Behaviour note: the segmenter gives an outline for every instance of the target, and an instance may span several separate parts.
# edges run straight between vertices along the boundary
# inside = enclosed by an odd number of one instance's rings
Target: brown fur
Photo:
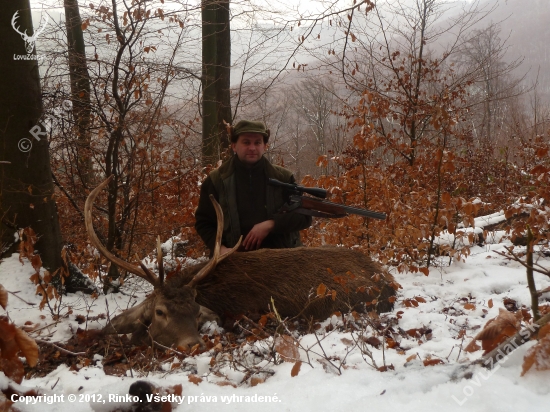
[[[395,294],[395,289],[398,285],[393,277],[367,256],[357,251],[334,247],[308,248],[303,247],[291,249],[266,249],[245,253],[235,253],[219,264],[197,287],[196,302],[212,310],[221,316],[242,314],[249,312],[266,312],[272,296],[280,316],[289,317],[298,315],[305,309],[304,314],[321,320],[329,316],[335,311],[362,310],[361,302],[370,302],[376,298],[379,303],[366,309],[381,312],[390,311],[394,305],[387,299]],[[163,289],[169,288],[176,291],[191,280],[193,276],[204,264],[197,265],[170,279]],[[336,290],[336,299],[328,298],[316,300],[307,307],[308,303],[316,294],[316,289],[322,283],[330,290]],[[346,282],[345,287],[333,279],[340,276]],[[378,273],[380,280],[376,283],[372,277]],[[364,293],[357,290],[364,287]]]

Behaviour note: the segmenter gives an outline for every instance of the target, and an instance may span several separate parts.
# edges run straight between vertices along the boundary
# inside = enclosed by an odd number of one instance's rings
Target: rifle
[[[288,202],[284,204],[280,210],[283,213],[295,212],[318,217],[333,218],[338,218],[353,214],[381,220],[386,220],[386,214],[374,211],[352,207],[319,199],[326,199],[327,194],[327,190],[321,188],[307,187],[300,186],[296,184],[283,183],[278,180],[269,178],[268,183],[269,185],[281,187],[286,189],[291,192]],[[304,193],[308,194],[313,196],[304,196]]]

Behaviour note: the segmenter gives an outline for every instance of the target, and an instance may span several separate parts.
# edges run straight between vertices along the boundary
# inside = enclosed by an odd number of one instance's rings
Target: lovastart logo
[[[40,27],[36,30],[35,30],[32,36],[29,36],[26,29],[22,32],[18,26],[17,21],[19,17],[19,11],[16,11],[13,16],[11,22],[12,28],[19,34],[20,34],[25,43],[27,55],[14,55],[14,60],[38,60],[40,57],[32,54],[33,50],[34,50],[36,41],[38,37],[44,30],[48,23],[48,18],[47,14],[43,14],[45,17],[45,19],[41,18]]]

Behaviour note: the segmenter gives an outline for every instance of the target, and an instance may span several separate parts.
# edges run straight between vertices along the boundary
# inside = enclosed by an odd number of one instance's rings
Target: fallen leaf
[[[550,370],[550,334],[547,330],[543,338],[539,339],[538,343],[529,349],[526,354],[524,358],[524,362],[522,366],[522,371],[521,376],[523,376],[534,366],[535,369],[539,371]]]
[[[300,354],[298,348],[295,343],[294,339],[288,335],[281,335],[276,338],[275,343],[275,351],[280,354],[283,360],[292,362],[300,359]]]
[[[499,343],[516,334],[520,326],[520,320],[512,313],[503,308],[499,308],[499,314],[496,318],[490,319],[481,331],[476,336],[473,340],[481,340],[483,349],[485,354],[497,347]]]
[[[291,377],[294,377],[298,375],[301,367],[302,362],[300,361],[296,361],[291,371]]]
[[[3,309],[6,309],[8,300],[8,293],[6,289],[0,283],[0,307],[1,305]]]
[[[203,379],[197,375],[191,374],[187,376],[189,381],[190,382],[198,386],[199,383],[202,382]]]

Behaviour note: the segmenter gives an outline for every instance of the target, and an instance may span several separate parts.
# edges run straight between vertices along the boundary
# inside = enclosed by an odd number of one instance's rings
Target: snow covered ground
[[[524,268],[520,264],[507,260],[495,252],[505,250],[502,244],[474,246],[470,257],[464,262],[454,262],[451,266],[431,268],[428,278],[420,273],[394,274],[402,286],[392,317],[400,311],[397,328],[404,330],[419,329],[419,336],[395,333],[397,349],[364,345],[372,354],[372,360],[364,355],[354,343],[360,334],[338,331],[343,320],[334,316],[323,323],[316,336],[312,334],[299,337],[302,348],[310,348],[308,365],[306,351],[299,350],[303,363],[297,376],[291,378],[292,362],[285,362],[275,365],[255,355],[265,349],[272,341],[256,341],[239,349],[241,358],[257,369],[270,369],[264,382],[252,387],[248,382],[242,383],[244,372],[233,369],[229,363],[214,374],[209,367],[213,351],[184,359],[180,365],[166,364],[166,372],[149,373],[145,378],[135,371],[133,377],[118,377],[105,374],[100,355],[96,357],[95,363],[73,372],[64,364],[45,377],[23,380],[22,388],[39,388],[41,393],[58,396],[33,404],[16,403],[20,411],[110,411],[132,405],[123,398],[133,382],[143,378],[161,387],[182,384],[182,404],[172,403],[176,411],[329,411],[397,410],[402,411],[518,411],[540,412],[550,410],[550,371],[529,371],[524,377],[520,377],[524,354],[534,343],[525,344],[501,362],[498,369],[490,371],[477,366],[472,379],[452,380],[453,374],[460,365],[479,357],[482,351],[471,354],[462,350],[490,318],[496,317],[506,298],[516,302],[517,307],[531,305]],[[48,309],[38,311],[39,300],[28,277],[34,272],[30,263],[21,264],[16,254],[0,264],[0,282],[10,292],[7,313],[10,319],[20,326],[31,322],[35,330],[31,337],[63,343],[68,340],[79,327],[84,328],[87,324],[77,324],[76,315],[95,317],[108,310],[114,314],[142,299],[146,291],[137,286],[135,290],[123,289],[125,294],[114,294],[94,300],[83,294],[72,294],[63,297],[61,314],[71,310],[71,314],[57,323],[53,321]],[[550,278],[536,274],[537,288],[542,289],[550,286]],[[88,329],[100,329],[107,321],[100,319],[87,323]],[[189,381],[190,372],[203,378],[197,385]],[[377,366],[392,365],[386,372],[380,372],[371,365],[374,361]],[[442,360],[434,366],[424,366],[425,359]],[[7,379],[0,372],[0,387],[7,386]],[[550,292],[541,297],[541,305],[550,301]],[[341,374],[326,361],[325,356],[340,368]],[[220,379],[237,386],[220,386]],[[550,266],[550,259],[543,259],[538,262]],[[463,340],[459,334],[462,328],[467,332]],[[327,332],[329,323],[336,327]],[[76,395],[72,402],[68,395]]]

